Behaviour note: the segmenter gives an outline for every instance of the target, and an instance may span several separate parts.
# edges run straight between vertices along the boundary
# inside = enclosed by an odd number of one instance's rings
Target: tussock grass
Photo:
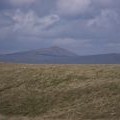
[[[0,66],[0,120],[59,120],[120,120],[120,65],[35,65],[13,64],[7,64],[1,63]]]

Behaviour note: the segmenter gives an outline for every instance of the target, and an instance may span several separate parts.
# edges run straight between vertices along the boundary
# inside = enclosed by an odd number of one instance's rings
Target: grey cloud
[[[23,0],[19,1],[15,0],[1,0],[0,3],[0,49],[12,49],[10,50],[17,49],[22,50],[23,48],[30,49],[37,47],[38,48],[44,46],[48,46],[56,44],[67,47],[74,50],[75,52],[79,52],[80,54],[95,53],[99,53],[112,51],[114,47],[115,49],[116,44],[112,46],[114,42],[118,44],[120,43],[120,33],[119,35],[120,29],[120,1],[118,0],[115,1],[111,0],[49,0],[51,1],[45,0]]]
[[[18,5],[31,4],[37,1],[38,0],[9,0],[10,4],[20,6]]]
[[[104,39],[109,39],[109,43],[111,41],[117,41],[115,40],[119,41],[120,36],[119,31],[120,33],[120,14],[116,11],[109,9],[105,9],[107,10],[102,10],[101,13],[102,14],[100,14],[94,18],[89,20],[88,21],[87,25],[89,30],[90,30],[93,36],[95,35],[99,37],[96,39],[102,38],[104,42]]]
[[[17,33],[16,35],[18,34],[23,35],[21,34],[26,35],[24,34],[29,35],[38,35],[42,34],[42,31],[47,32],[47,29],[49,29],[60,20],[59,16],[54,14],[48,15],[43,17],[39,17],[33,10],[30,10],[27,12],[26,13],[21,11],[20,9],[17,9],[15,13],[14,14],[8,13],[6,14],[11,20],[12,21],[10,25],[8,26],[7,27],[6,31],[8,32],[8,31],[10,32]],[[5,31],[4,30],[2,30],[6,28],[4,25],[2,29],[1,27],[1,31]],[[4,23],[7,24],[7,22]],[[2,22],[1,24],[3,24]]]
[[[42,30],[46,29],[51,26],[55,23],[59,21],[59,16],[55,15],[49,15],[41,18],[33,11],[32,10],[27,13],[23,13],[19,10],[18,9],[13,17],[13,19],[15,22],[14,30],[17,31],[15,30],[19,30],[27,32],[29,34],[35,33],[39,33],[40,30]]]
[[[91,3],[91,0],[58,0],[57,5],[58,11],[60,14],[67,15],[76,15],[81,14],[87,11],[88,8]]]
[[[1,6],[5,7],[9,5],[10,6],[11,5],[15,6],[19,6],[27,4],[31,4],[37,1],[38,0],[1,0],[0,2]]]
[[[115,0],[57,0],[57,7],[58,13],[64,16],[73,16],[71,17],[80,16],[84,16],[86,15],[89,16],[87,15],[91,16],[95,16],[95,15],[100,13],[102,11],[100,10],[107,9],[119,9],[120,0],[119,2],[119,0],[113,1]]]
[[[107,10],[102,10],[100,15],[99,15],[92,19],[88,21],[88,26],[91,26],[96,28],[97,27],[98,29],[102,28],[103,32],[105,29],[109,30],[111,28],[112,29],[116,27],[116,29],[118,25],[120,25],[119,19],[120,21],[120,15],[116,12],[113,10],[105,9]]]
[[[66,48],[66,47],[70,49],[70,50],[82,55],[84,53],[85,55],[85,50],[89,48],[89,50],[92,46],[93,47],[91,43],[91,40],[87,39],[82,39],[68,38],[58,38],[60,39],[55,39],[53,43],[54,45],[61,46],[65,48]]]

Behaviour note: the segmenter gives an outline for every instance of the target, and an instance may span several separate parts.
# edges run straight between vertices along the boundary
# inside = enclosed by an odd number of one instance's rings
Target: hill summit
[[[33,51],[34,52],[39,55],[52,56],[65,57],[74,56],[78,56],[76,54],[66,49],[56,46],[52,46],[52,47],[40,49]]]

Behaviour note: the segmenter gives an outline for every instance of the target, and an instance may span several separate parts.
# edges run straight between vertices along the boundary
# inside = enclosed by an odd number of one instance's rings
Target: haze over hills
[[[22,63],[39,64],[119,64],[120,62],[120,54],[108,54],[92,55],[84,56],[80,56],[68,50],[57,46],[53,46],[53,47],[41,49],[33,50],[22,52],[13,53],[13,54],[0,55],[0,60],[1,62],[5,62]]]
[[[32,54],[31,53],[39,55],[47,56],[51,56],[62,57],[69,57],[78,56],[76,54],[66,49],[58,47],[59,46],[52,46],[54,47],[40,49],[35,50],[26,52],[28,53]]]

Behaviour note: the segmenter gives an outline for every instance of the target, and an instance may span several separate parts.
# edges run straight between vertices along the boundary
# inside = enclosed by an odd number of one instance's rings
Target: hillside
[[[14,53],[12,54],[0,55],[0,61],[3,62],[19,63],[23,63],[38,64],[120,64],[120,54],[105,54],[95,55],[83,56],[79,56],[72,52],[66,49],[55,46],[53,46],[53,47],[41,49],[34,50],[22,52]]]
[[[120,120],[120,65],[41,65],[7,64],[1,63],[0,66],[0,120],[59,120]]]
[[[32,50],[23,52],[19,52],[11,54],[0,55],[0,61],[3,62],[7,62],[20,63],[41,64],[54,64],[69,63],[69,59],[76,57],[75,58],[79,55],[77,55],[74,53],[66,49],[55,46],[53,46],[53,47],[41,49]]]

